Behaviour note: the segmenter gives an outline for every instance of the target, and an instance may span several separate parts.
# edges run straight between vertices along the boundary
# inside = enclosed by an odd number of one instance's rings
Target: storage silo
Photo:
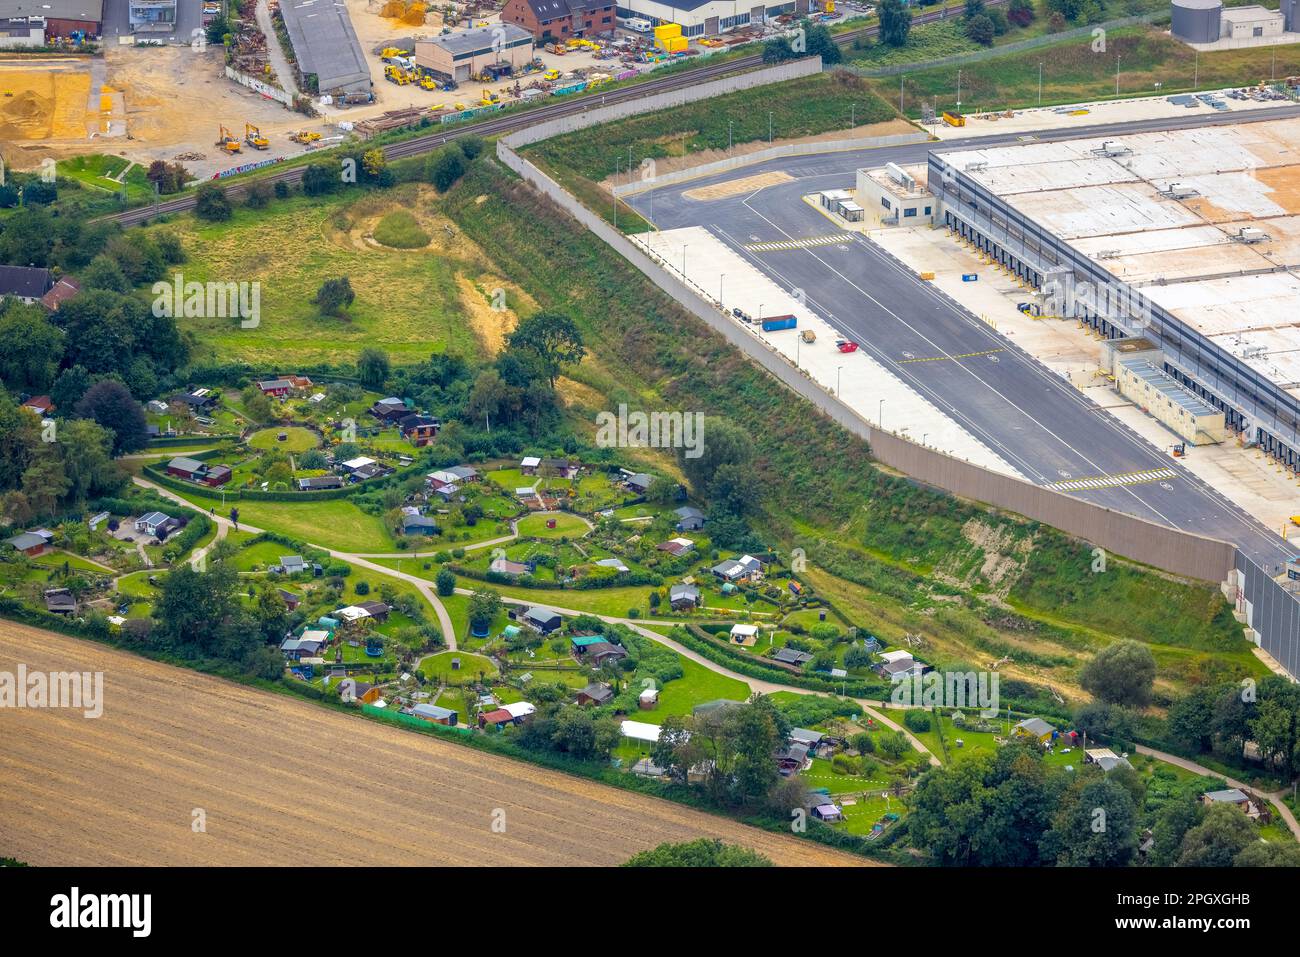
[[[1171,33],[1174,37],[1189,43],[1210,43],[1218,40],[1220,36],[1220,25],[1223,6],[1222,0],[1173,0]]]

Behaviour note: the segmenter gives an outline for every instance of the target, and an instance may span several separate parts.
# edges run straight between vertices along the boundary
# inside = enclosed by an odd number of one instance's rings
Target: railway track
[[[383,147],[388,160],[408,158],[429,152],[466,135],[490,136],[510,132],[545,121],[584,112],[593,106],[605,106],[689,87],[708,80],[762,66],[762,53],[756,53],[721,63],[703,65],[595,96],[587,96],[572,100],[564,100],[533,110],[455,127],[445,131],[424,134]],[[100,217],[100,221],[115,221],[124,226],[140,225],[158,216],[187,211],[196,204],[191,192],[168,200]],[[260,182],[297,184],[302,178],[303,166],[269,170],[255,179]],[[834,38],[837,45],[846,46],[861,38],[875,37],[879,32],[879,26],[868,26],[838,35]],[[914,17],[913,26],[943,19],[946,10],[960,10],[955,6],[939,9]],[[249,179],[229,188],[232,198],[241,197]],[[1008,0],[989,0],[990,5],[1000,5]]]

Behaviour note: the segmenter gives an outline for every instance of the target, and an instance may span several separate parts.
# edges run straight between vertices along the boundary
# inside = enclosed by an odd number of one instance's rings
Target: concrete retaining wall
[[[621,197],[664,186],[704,177],[783,157],[900,146],[930,141],[931,135],[923,131],[912,133],[853,139],[786,144],[655,176],[616,186],[611,191]]]
[[[227,64],[225,68],[225,75],[230,79],[256,92],[265,97],[279,102],[292,109],[293,97],[285,91],[265,82],[235,69]]]

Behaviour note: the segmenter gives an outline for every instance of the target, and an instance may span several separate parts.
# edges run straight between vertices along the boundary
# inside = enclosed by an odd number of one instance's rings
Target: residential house
[[[402,399],[395,397],[388,397],[380,400],[370,407],[368,413],[382,422],[387,423],[395,421],[407,415],[408,411],[405,403]]]
[[[827,823],[840,822],[845,819],[840,807],[830,802],[816,805],[811,808],[812,816]]]
[[[698,531],[704,527],[706,519],[705,514],[697,508],[690,506],[684,506],[675,510],[678,520],[676,527],[678,531]]]
[[[614,697],[614,690],[606,683],[594,682],[577,692],[576,699],[577,704],[602,706],[610,702]]]
[[[732,626],[729,634],[730,640],[736,644],[747,645],[752,645],[755,641],[759,630],[757,625],[741,623],[737,623]]]
[[[656,546],[658,550],[664,551],[669,553],[676,557],[686,555],[694,549],[695,544],[692,540],[680,537],[677,537],[663,542]]]
[[[75,280],[68,277],[61,277],[40,299],[41,305],[51,312],[56,312],[62,304],[81,291],[81,285]]]
[[[522,623],[545,635],[549,634],[562,626],[562,618],[558,613],[548,608],[537,606],[526,609],[520,619]]]
[[[52,402],[50,396],[46,395],[40,395],[31,397],[22,403],[21,407],[42,417],[46,417],[53,413],[57,408]]]
[[[288,659],[297,661],[306,658],[319,657],[329,641],[329,633],[323,630],[307,629],[298,636],[285,638],[280,647],[282,654]]]
[[[532,574],[535,566],[531,563],[521,563],[502,557],[497,557],[489,564],[489,572],[513,578]]]
[[[44,600],[47,611],[58,614],[72,614],[76,613],[77,601],[67,588],[55,588],[44,591]]]
[[[232,470],[227,465],[214,465],[210,466],[206,463],[189,457],[179,456],[170,460],[166,467],[166,474],[211,487],[218,487],[228,482],[232,475]]]
[[[1110,748],[1095,748],[1085,750],[1085,764],[1097,764],[1104,772],[1108,773],[1116,767],[1122,766],[1132,770],[1132,766],[1127,758],[1116,755]]]
[[[380,622],[386,621],[392,609],[389,605],[381,601],[371,600],[358,603],[354,606],[363,610],[373,619]]]
[[[500,13],[501,22],[514,24],[531,34],[538,43],[563,43],[571,38],[585,37],[614,32],[616,28],[616,5],[610,0],[507,0]]]
[[[877,670],[884,677],[895,683],[911,678],[919,674],[923,674],[926,666],[910,657],[883,663]]]
[[[1026,737],[1037,741],[1044,746],[1050,743],[1055,730],[1051,724],[1040,718],[1034,717],[1022,720],[1013,727],[1012,734],[1018,737]]]
[[[507,724],[519,725],[525,723],[536,711],[535,706],[525,701],[521,701],[503,705],[492,711],[479,714],[479,726],[483,727],[491,723],[501,730]]]
[[[423,414],[411,414],[398,419],[397,425],[401,435],[417,447],[423,447],[433,442],[442,426],[439,419]]]
[[[402,530],[406,535],[418,534],[431,535],[440,533],[440,528],[431,516],[417,514],[402,514]]]
[[[714,566],[711,571],[715,576],[724,581],[733,583],[745,581],[761,576],[765,565],[759,560],[747,554],[737,559],[727,559]]]
[[[27,304],[39,302],[54,285],[49,270],[45,268],[25,266],[0,265],[0,300],[15,299]]]
[[[784,647],[777,650],[772,656],[772,660],[785,664],[801,668],[805,665],[812,661],[813,655],[787,647]]]
[[[164,537],[178,524],[177,520],[161,512],[153,511],[140,516],[134,523],[134,529],[159,538]]]
[[[280,398],[289,394],[295,387],[293,382],[287,378],[278,378],[274,379],[259,381],[255,384],[263,394],[271,397]]]
[[[1253,819],[1259,817],[1259,811],[1246,793],[1236,788],[1207,792],[1201,796],[1201,804],[1208,806],[1219,804],[1229,804],[1239,808]]]
[[[454,710],[425,703],[421,703],[413,706],[408,713],[413,716],[427,722],[447,726],[456,726],[458,722],[458,713]]]
[[[35,532],[23,532],[6,540],[6,543],[29,557],[35,557],[44,553],[50,545],[51,540]]]
[[[790,743],[776,752],[775,757],[779,773],[783,776],[789,776],[803,770],[811,764],[808,745],[799,743]]]
[[[628,653],[619,645],[601,641],[588,646],[584,651],[583,657],[594,667],[602,667],[610,661],[618,661],[628,657]]]
[[[317,491],[344,487],[342,479],[338,475],[323,475],[296,479],[299,491]]]
[[[175,395],[170,398],[170,402],[187,406],[193,414],[205,413],[214,410],[220,395],[214,390],[206,388],[198,388],[188,392]]]
[[[692,584],[679,584],[670,586],[669,595],[670,606],[675,612],[697,608],[701,605],[702,599],[700,589]]]
[[[572,654],[576,657],[581,658],[589,647],[606,641],[602,635],[594,634],[587,635],[574,635],[570,636],[570,649]]]
[[[646,473],[636,473],[627,476],[623,483],[628,490],[638,495],[644,495],[653,483],[655,479],[655,477]]]

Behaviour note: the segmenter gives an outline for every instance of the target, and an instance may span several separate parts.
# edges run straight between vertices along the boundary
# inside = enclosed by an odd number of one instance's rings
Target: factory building
[[[0,0],[0,22],[7,22],[6,30],[16,34],[23,33],[25,25],[27,37],[38,20],[43,21],[45,43],[59,39],[78,40],[96,38],[101,34],[103,18],[103,0]],[[12,45],[27,45],[25,42]]]
[[[321,4],[313,0],[283,0],[280,9],[299,70],[305,76],[315,76],[317,93],[343,96],[369,94],[373,86],[368,66],[346,7],[341,3]]]
[[[1300,31],[1300,4],[1295,0],[1283,0],[1279,10],[1273,10],[1257,5],[1224,7],[1222,0],[1173,0],[1171,7],[1171,35],[1191,45],[1218,48],[1275,42],[1293,42],[1300,37],[1287,37],[1286,33]]]
[[[1226,426],[1246,444],[1255,444],[1292,471],[1300,472],[1300,278],[1288,269],[1300,262],[1300,121],[1288,120],[1141,134],[1116,139],[1091,139],[931,154],[928,181],[937,199],[936,219],[1053,301],[1044,312],[1080,319],[1106,339],[1143,336],[1159,350],[1152,364],[1188,391],[1224,414]]]
[[[935,196],[935,219],[1038,292],[1045,313],[1079,321],[1096,332],[1111,350],[1111,371],[1117,387],[1189,443],[1213,440],[1221,427],[1226,438],[1256,447],[1293,475],[1300,473],[1300,236],[1300,118],[1093,138],[930,153],[927,181]],[[1247,635],[1293,674],[1300,673],[1300,590],[1289,590],[1270,549],[1239,547],[1234,563],[1234,609],[1248,627]]]
[[[933,218],[934,196],[927,189],[925,183],[926,170],[923,166],[905,169],[891,163],[882,168],[856,170],[856,199],[869,219],[884,225],[914,225],[931,222]]]
[[[441,80],[465,83],[488,68],[509,64],[512,72],[521,69],[534,59],[534,38],[528,31],[510,22],[486,27],[474,28],[427,39],[418,39],[415,45],[415,61],[417,66],[432,73]]]
[[[750,26],[759,26],[778,16],[789,14],[805,14],[811,11],[811,0],[798,0],[777,4],[755,4],[750,0],[619,0],[616,13],[621,20],[646,20],[653,26],[669,23],[681,24],[682,35],[691,38],[717,35]]]

